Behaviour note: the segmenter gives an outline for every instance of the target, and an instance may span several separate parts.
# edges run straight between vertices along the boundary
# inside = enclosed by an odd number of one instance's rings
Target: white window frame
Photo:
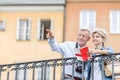
[[[0,31],[4,31],[5,29],[5,23],[6,25],[5,20],[0,20]]]
[[[87,28],[91,30],[94,30],[92,29],[96,28],[96,11],[92,10],[81,10],[80,13],[79,20],[80,18],[79,23],[79,28]]]
[[[42,19],[38,18],[38,27],[37,31],[38,31],[37,35],[37,39],[40,40],[44,40],[44,36],[43,38],[44,32],[43,33],[44,30],[44,25],[42,25],[43,30],[41,31],[43,32],[39,31],[41,30],[41,20]],[[53,18],[51,18],[50,21],[50,23],[51,21],[50,26],[51,31],[53,28]],[[42,38],[40,38],[40,35],[42,35]],[[42,34],[40,34],[41,32]]]
[[[30,40],[30,36],[31,24],[31,18],[25,19],[27,18],[23,19],[25,18],[18,18],[17,21],[17,32],[16,39],[19,40]],[[28,20],[28,26],[24,26],[24,30],[22,34],[23,38],[21,39],[19,35],[21,34],[20,31],[20,20]],[[28,32],[29,33],[26,32],[27,30]],[[27,37],[26,38],[26,36],[27,36]]]
[[[111,10],[110,13],[110,33],[113,34],[120,34],[120,10]],[[117,29],[115,31],[112,29]]]

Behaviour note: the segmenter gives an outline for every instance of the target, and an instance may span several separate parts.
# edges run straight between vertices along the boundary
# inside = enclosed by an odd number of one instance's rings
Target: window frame
[[[80,15],[79,15],[79,28],[88,28],[88,29],[92,30],[96,28],[96,11],[95,10],[82,10],[80,11]],[[92,18],[93,19],[93,25],[90,25],[91,20],[90,20]],[[85,17],[87,17],[86,22],[83,21],[85,19]],[[94,18],[93,17],[90,17],[90,15],[94,16]],[[84,13],[86,13],[86,16],[85,15]],[[93,14],[90,13],[92,12]],[[92,26],[93,28],[91,28]],[[85,16],[85,17],[84,16]],[[92,24],[92,23],[91,23]],[[86,25],[85,24],[86,24]]]
[[[31,18],[18,18],[17,21],[17,30],[16,39],[18,40],[22,40],[20,41],[25,40],[30,40],[30,36],[31,26]],[[27,25],[29,26],[26,26],[22,29],[24,30],[23,33],[20,33],[20,21],[23,20],[27,20],[28,21]],[[20,38],[20,34],[22,34],[22,38]]]
[[[53,18],[48,19],[44,19],[38,18],[38,22],[37,35],[37,39],[40,40],[45,40],[44,37],[40,38],[41,33],[40,35],[41,31],[40,32],[41,29],[41,24],[42,20],[50,20],[50,30],[53,30]],[[44,36],[44,33],[41,35]],[[43,24],[43,26],[44,26],[44,25]]]
[[[120,34],[120,10],[110,10],[110,34]],[[113,17],[115,20],[115,16],[116,16],[116,24],[117,22],[116,27],[117,27],[115,32],[114,30],[113,32],[113,28],[116,28],[111,25],[114,25],[115,23],[113,23]],[[114,12],[116,12],[117,16],[116,14],[114,17]]]

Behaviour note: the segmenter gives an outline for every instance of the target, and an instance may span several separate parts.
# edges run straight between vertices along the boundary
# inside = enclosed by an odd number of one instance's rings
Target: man
[[[77,42],[69,41],[65,41],[64,43],[58,44],[56,43],[54,35],[51,30],[47,29],[45,30],[48,32],[46,36],[48,38],[48,42],[50,46],[53,51],[56,51],[64,55],[65,58],[75,57],[76,52],[75,49],[76,48],[81,49],[79,48],[85,47],[90,38],[90,31],[87,29],[79,29],[77,37]],[[68,65],[69,66],[65,66],[65,75],[66,79],[64,79],[65,80],[70,80],[72,79],[67,79],[68,78],[71,77],[72,73],[72,66]],[[77,80],[83,80],[81,79],[82,75],[80,73],[75,71],[74,74],[74,79]]]

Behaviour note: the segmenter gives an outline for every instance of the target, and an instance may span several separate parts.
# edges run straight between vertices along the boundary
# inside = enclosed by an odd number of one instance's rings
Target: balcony
[[[76,65],[78,65],[78,64],[82,66],[81,70],[83,71],[84,70],[84,66],[86,63],[90,63],[91,67],[91,70],[92,80],[94,80],[94,74],[93,76],[94,72],[94,67],[93,65],[99,61],[99,63],[102,63],[102,76],[104,76],[104,67],[103,63],[107,61],[107,64],[112,64],[111,69],[112,67],[112,80],[120,80],[120,73],[116,73],[115,75],[114,71],[116,66],[115,67],[115,63],[117,63],[119,67],[120,61],[120,54],[118,53],[110,55],[99,55],[95,56],[89,60],[87,61],[83,61],[77,60],[77,58],[76,57],[68,58],[53,59],[49,60],[34,61],[30,62],[16,63],[12,64],[8,64],[0,65],[0,80],[64,80],[64,77],[66,77],[65,73],[66,67],[67,66],[71,66],[70,72],[71,70],[72,74],[72,75],[68,77],[71,77],[71,80],[74,80],[75,70],[77,68]],[[84,80],[84,73],[81,73],[82,77],[81,76],[82,80]],[[101,60],[96,60],[96,58],[101,58]],[[102,78],[103,80],[103,77]]]

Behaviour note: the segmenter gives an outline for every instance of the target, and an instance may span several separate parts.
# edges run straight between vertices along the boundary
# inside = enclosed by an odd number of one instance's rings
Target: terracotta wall
[[[106,46],[112,46],[114,48],[115,52],[120,52],[119,45],[120,45],[119,40],[120,42],[120,34],[111,34],[110,31],[110,10],[120,10],[120,2],[118,1],[119,2],[112,0],[110,0],[114,2],[111,2],[108,1],[107,3],[107,0],[105,1],[100,0],[98,1],[86,0],[86,2],[81,0],[74,0],[76,1],[71,0],[67,0],[66,11],[66,27],[65,40],[72,40],[76,41],[76,39],[77,31],[79,26],[79,22],[80,18],[79,20],[80,12],[82,10],[95,10],[96,12],[96,25],[97,27],[105,29],[107,31],[109,38],[107,42],[106,41]],[[92,43],[91,41],[87,44],[91,47],[93,47]],[[90,1],[92,2],[89,2]],[[102,2],[99,2],[100,1]]]

